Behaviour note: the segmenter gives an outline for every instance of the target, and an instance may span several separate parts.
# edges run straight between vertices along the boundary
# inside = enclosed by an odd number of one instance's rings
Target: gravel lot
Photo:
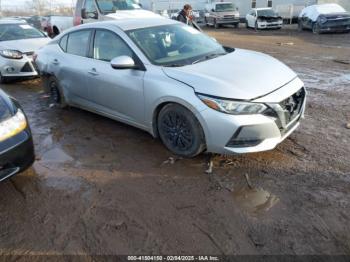
[[[294,26],[278,31],[257,32],[243,28],[204,29],[212,36],[225,45],[265,52],[281,60],[297,72],[305,83],[309,94],[306,116],[298,130],[274,150],[268,152],[238,156],[225,156],[204,154],[193,159],[178,159],[165,149],[161,142],[152,138],[149,134],[134,128],[85,111],[73,108],[66,109],[50,108],[48,98],[42,93],[40,80],[24,81],[0,86],[7,92],[19,100],[28,115],[33,132],[37,158],[33,168],[0,184],[1,199],[0,204],[0,254],[178,254],[309,254],[350,255],[350,130],[345,127],[350,121],[350,34],[314,35],[310,32],[298,32]],[[213,174],[206,174],[210,160],[213,164]]]

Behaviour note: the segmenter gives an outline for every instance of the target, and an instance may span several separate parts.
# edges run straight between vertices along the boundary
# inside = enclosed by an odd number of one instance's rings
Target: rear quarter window
[[[90,30],[80,30],[82,31],[78,31],[70,33],[67,42],[66,52],[70,54],[76,55],[79,56],[87,56],[87,52],[88,50],[91,32]]]
[[[65,52],[67,51],[67,45],[68,39],[68,35],[64,35],[66,36],[63,36],[59,42],[59,45],[61,49]]]

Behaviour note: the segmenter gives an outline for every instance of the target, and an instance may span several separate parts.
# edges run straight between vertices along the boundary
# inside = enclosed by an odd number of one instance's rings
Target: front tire
[[[313,24],[312,28],[312,32],[315,34],[320,34],[320,29],[318,23],[317,22]]]
[[[217,23],[216,19],[215,18],[214,23],[214,28],[217,29],[221,26]]]
[[[0,84],[4,84],[8,83],[8,79],[5,77],[3,77],[0,73]]]
[[[258,28],[258,24],[259,23],[255,22],[255,30],[258,31],[259,27]]]
[[[301,32],[304,30],[301,20],[300,22],[299,20],[298,25],[298,31]]]
[[[193,157],[199,154],[204,151],[205,147],[205,140],[204,133],[201,126],[199,122],[193,114],[187,109],[180,105],[171,103],[163,107],[158,116],[157,120],[157,124],[159,135],[164,145],[171,151],[175,154],[185,157]]]

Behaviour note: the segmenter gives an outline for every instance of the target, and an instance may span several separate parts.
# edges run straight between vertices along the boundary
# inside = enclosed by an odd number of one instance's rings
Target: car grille
[[[33,70],[29,62],[26,62],[28,63],[24,63],[26,64],[22,67],[21,72],[33,72]]]
[[[305,100],[306,94],[305,87],[296,92],[296,93],[277,104],[269,104],[269,108],[263,113],[266,116],[273,118],[276,124],[279,128],[282,134],[282,135],[290,130],[297,122],[301,115]]]

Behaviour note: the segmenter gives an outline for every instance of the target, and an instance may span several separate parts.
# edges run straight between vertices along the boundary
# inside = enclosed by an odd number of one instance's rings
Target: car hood
[[[42,38],[26,39],[20,40],[6,41],[0,42],[0,49],[2,50],[6,49],[17,50],[23,53],[32,52],[36,51],[36,50],[45,45],[51,40],[50,38],[46,37],[47,38]]]
[[[291,69],[279,61],[272,57],[261,53],[241,49],[237,49],[232,53],[192,65],[181,67],[172,68],[168,67],[163,67],[164,73],[169,77],[186,84],[194,88],[195,92],[220,97],[243,100],[251,100],[263,96],[276,90],[283,86],[292,80],[297,76]]]
[[[133,18],[137,17],[138,18],[157,18],[161,17],[161,16],[153,12],[141,9],[136,9],[132,10],[119,10],[114,13],[112,13],[105,16],[111,19],[118,19]]]

